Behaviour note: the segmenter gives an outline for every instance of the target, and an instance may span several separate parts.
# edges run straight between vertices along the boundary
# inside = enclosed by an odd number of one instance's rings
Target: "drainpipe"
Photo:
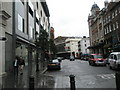
[[[12,54],[13,52],[12,56],[12,60],[15,60],[16,52],[15,54],[16,50],[16,37],[17,39],[16,30],[16,22],[15,18],[16,18],[15,10],[16,6],[15,8],[15,2],[16,4],[15,0],[13,0],[13,13],[12,11],[13,15],[12,17],[13,19],[12,23],[13,21],[13,36],[12,40],[13,38],[12,43],[12,47],[13,49]]]

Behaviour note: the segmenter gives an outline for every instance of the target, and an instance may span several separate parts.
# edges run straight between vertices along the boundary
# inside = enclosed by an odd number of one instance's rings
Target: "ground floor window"
[[[21,42],[17,42],[16,45],[16,56],[22,57],[25,61],[25,64],[28,65],[28,46],[25,44]]]

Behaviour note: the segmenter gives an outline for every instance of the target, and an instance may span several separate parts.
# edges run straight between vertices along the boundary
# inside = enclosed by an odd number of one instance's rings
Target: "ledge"
[[[0,18],[1,16],[3,20],[6,20],[11,17],[6,11],[2,10],[0,10]]]

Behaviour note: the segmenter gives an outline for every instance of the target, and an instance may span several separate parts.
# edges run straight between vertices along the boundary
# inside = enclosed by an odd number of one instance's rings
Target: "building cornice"
[[[46,2],[41,2],[41,4],[42,6],[46,16],[49,17],[50,17],[49,10],[47,5]]]

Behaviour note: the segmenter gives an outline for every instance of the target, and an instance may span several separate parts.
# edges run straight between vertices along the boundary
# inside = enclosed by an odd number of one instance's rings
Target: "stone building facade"
[[[93,15],[93,12],[92,14],[88,16],[89,31],[90,39],[90,45],[89,49],[90,49],[92,53],[100,53],[105,55],[108,54],[113,51],[119,51],[119,37],[120,33],[119,35],[120,25],[119,27],[120,23],[119,20],[120,16],[119,11],[120,6],[120,2],[112,2],[114,1],[108,2],[106,1],[104,2],[105,6],[102,10],[98,10],[98,11],[95,9],[95,5],[91,6],[93,7],[91,8],[96,10],[96,15]],[[96,7],[97,9],[98,7],[98,6]]]
[[[0,41],[0,47],[1,45],[0,50],[2,54],[0,54],[0,60],[2,60],[0,64],[3,70],[0,70],[0,75],[4,74],[4,72],[8,73],[9,71],[13,71],[13,60],[14,60],[16,56],[22,57],[25,60],[26,68],[30,69],[30,67],[29,67],[31,62],[36,62],[36,47],[37,47],[35,43],[36,40],[39,35],[41,29],[46,30],[49,34],[50,25],[49,18],[50,16],[48,7],[46,1],[42,2],[41,0],[35,0],[33,3],[33,0],[27,0],[26,2],[22,0],[18,0],[16,1],[12,0],[12,2],[0,2],[0,19],[2,22],[1,24],[0,22],[0,27],[3,29],[0,29],[0,37],[5,37],[8,39],[5,41]],[[4,23],[6,24],[3,24]]]

